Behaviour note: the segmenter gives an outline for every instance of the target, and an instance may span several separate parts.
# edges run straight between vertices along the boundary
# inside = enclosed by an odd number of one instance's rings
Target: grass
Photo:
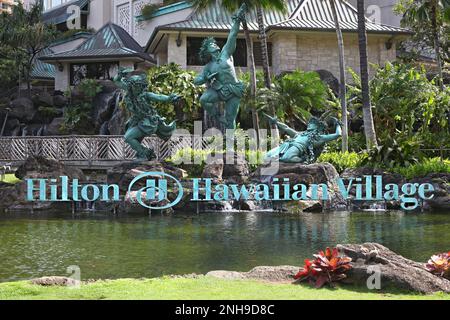
[[[61,287],[44,287],[33,285],[26,281],[7,283],[0,284],[0,300],[46,300],[50,299],[61,300],[128,300],[230,300],[354,300],[450,300],[450,294],[439,293],[432,295],[425,295],[397,292],[368,291],[368,289],[345,287],[316,289],[307,285],[276,284],[253,281],[227,281],[203,276],[195,279],[183,278],[160,278],[143,280],[127,279],[100,281],[83,285],[79,288]]]
[[[15,184],[21,181],[20,179],[16,178],[14,174],[6,174],[4,180],[3,178],[2,182],[13,184]]]

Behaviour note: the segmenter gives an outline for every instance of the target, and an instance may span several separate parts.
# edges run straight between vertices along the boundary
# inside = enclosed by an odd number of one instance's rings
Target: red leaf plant
[[[321,288],[327,283],[331,284],[346,278],[346,272],[352,268],[350,263],[352,259],[346,256],[340,256],[337,248],[331,249],[327,248],[325,252],[321,251],[317,254],[313,256],[316,258],[312,261],[306,258],[304,269],[299,271],[295,276],[294,279],[302,281],[307,280],[315,284],[316,288]]]
[[[426,265],[426,269],[433,274],[442,277],[449,279],[450,279],[450,252],[446,253],[444,253],[432,256]]]

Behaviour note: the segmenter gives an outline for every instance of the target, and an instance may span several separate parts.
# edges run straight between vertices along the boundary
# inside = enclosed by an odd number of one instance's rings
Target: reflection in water
[[[409,258],[424,262],[432,254],[449,250],[450,220],[446,214],[416,214],[396,212],[381,213],[377,212],[358,213],[310,214],[293,215],[268,213],[176,214],[169,216],[155,215],[148,217],[130,215],[118,217],[95,214],[73,216],[65,215],[32,216],[28,215],[0,215],[0,281],[10,281],[46,275],[65,275],[66,268],[71,265],[80,265],[82,279],[99,278],[152,277],[170,274],[201,273],[216,269],[224,269],[246,271],[257,265],[299,265],[315,252],[338,243],[378,242]]]

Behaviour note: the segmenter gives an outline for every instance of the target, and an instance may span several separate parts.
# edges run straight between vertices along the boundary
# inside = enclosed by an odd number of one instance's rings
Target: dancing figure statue
[[[166,140],[170,138],[176,128],[175,122],[166,125],[165,119],[159,115],[153,104],[155,102],[161,102],[174,103],[180,99],[179,95],[171,94],[169,96],[152,93],[147,91],[148,85],[147,75],[143,74],[135,75],[129,75],[134,71],[131,69],[125,69],[121,68],[114,80],[117,86],[125,91],[124,101],[126,108],[130,115],[130,117],[126,123],[126,129],[125,139],[126,143],[130,145],[132,149],[136,151],[136,156],[138,160],[152,160],[156,158],[154,150],[147,148],[142,145],[142,140],[146,137],[155,134],[159,137]]]
[[[324,122],[313,116],[308,123],[307,130],[303,132],[299,132],[278,121],[276,117],[272,117],[265,115],[268,119],[270,123],[276,125],[280,131],[285,132],[290,138],[278,147],[268,152],[265,157],[266,162],[276,160],[287,163],[295,163],[310,164],[316,162],[323,150],[326,143],[338,139],[342,134],[342,128],[339,120],[333,117],[330,118],[330,123],[336,127],[334,134],[327,134],[327,123]]]
[[[239,110],[241,99],[245,92],[246,88],[244,84],[238,80],[234,65],[233,55],[236,51],[237,39],[241,23],[245,18],[247,7],[244,3],[233,18],[234,22],[226,43],[222,50],[218,45],[213,37],[208,38],[204,40],[200,51],[200,57],[203,62],[207,63],[202,72],[193,82],[197,85],[207,84],[207,89],[200,99],[201,106],[212,116],[225,126],[225,129],[236,129],[236,120]],[[218,104],[220,102],[225,102],[225,116],[220,115]]]

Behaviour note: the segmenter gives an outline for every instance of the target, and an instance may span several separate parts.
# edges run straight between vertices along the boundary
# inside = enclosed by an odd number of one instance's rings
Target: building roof
[[[330,2],[325,0],[302,0],[295,10],[293,11],[288,19],[269,25],[267,29],[289,29],[312,30],[335,30],[335,24],[332,14]],[[336,1],[337,13],[340,24],[343,31],[357,31],[358,27],[358,21],[357,10],[350,4],[346,0]],[[402,28],[375,23],[366,18],[366,28],[367,32],[391,34],[400,33],[410,33],[409,30]]]
[[[44,22],[51,24],[56,24],[65,23],[72,13],[67,11],[68,7],[74,5],[80,8],[82,13],[87,13],[89,10],[89,6],[90,0],[78,0],[76,1],[65,4],[66,5],[59,6],[54,9],[47,11],[42,14],[42,18]]]
[[[73,50],[59,53],[45,55],[39,59],[43,61],[61,61],[66,60],[77,61],[91,59],[107,59],[135,58],[142,60],[152,61],[151,57],[143,51],[143,49],[124,29],[117,25],[112,23],[108,23],[97,32]]]
[[[54,80],[54,79],[56,75],[56,70],[54,65],[46,63],[38,59],[40,57],[45,55],[52,54],[53,52],[50,48],[46,48],[39,53],[37,57],[33,63],[33,68],[31,74],[31,78],[33,79],[46,80]]]
[[[281,13],[270,11],[265,12],[265,19],[266,27],[268,31],[272,29],[283,30],[328,31],[335,30],[335,25],[332,16],[329,1],[325,0],[288,0],[288,9],[286,13]],[[233,22],[230,14],[217,2],[203,10],[195,10],[185,21],[175,22],[157,27],[151,37],[147,45],[148,50],[160,31],[192,31],[225,32],[231,28]],[[357,32],[357,10],[345,0],[336,1],[338,14],[343,31],[352,32]],[[373,23],[367,19],[366,26],[368,32],[388,34],[406,34],[411,33],[407,30],[402,28]],[[258,32],[258,28],[256,12],[253,9],[247,16],[249,31],[253,32]]]

